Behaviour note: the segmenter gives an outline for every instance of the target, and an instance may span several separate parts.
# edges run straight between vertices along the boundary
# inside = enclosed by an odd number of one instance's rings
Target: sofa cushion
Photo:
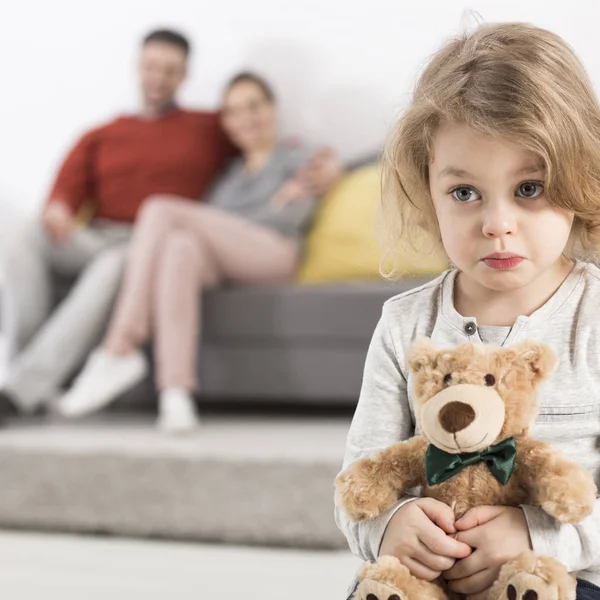
[[[289,284],[246,286],[230,286],[207,292],[204,299],[202,329],[203,341],[212,343],[246,340],[276,340],[282,342],[321,340],[357,341],[363,344],[370,338],[381,313],[383,303],[391,297],[425,283],[431,278],[408,278],[395,282],[357,282],[323,285],[305,285]],[[57,301],[64,297],[72,284],[72,279],[57,277],[55,291]]]
[[[370,165],[349,173],[322,199],[318,213],[306,241],[304,260],[298,275],[298,281],[303,284],[357,280],[381,280],[380,267],[383,252],[377,241],[376,228],[376,218],[381,196],[381,169],[379,165]],[[399,248],[392,258],[383,264],[387,272],[393,265],[396,275],[411,277],[429,277],[438,274],[447,268],[447,259],[434,254]]]
[[[422,284],[427,280],[406,279],[395,283],[355,283],[321,286],[308,286],[286,285],[238,287],[226,288],[207,293],[204,305],[204,337],[205,341],[228,340],[288,340],[297,343],[319,340],[358,341],[363,344],[369,339],[380,316],[384,301],[397,294]]]
[[[204,344],[198,360],[198,373],[203,397],[213,399],[273,401],[284,403],[321,403],[354,405],[359,396],[369,339],[365,338],[362,343],[338,341],[299,345],[283,342],[279,343],[264,343],[260,340],[254,344],[241,341],[233,342],[229,345],[222,341],[216,345]]]

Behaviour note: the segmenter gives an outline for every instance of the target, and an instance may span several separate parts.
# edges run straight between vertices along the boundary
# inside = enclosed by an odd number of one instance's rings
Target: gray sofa
[[[424,283],[426,279],[405,279],[398,282],[364,282],[307,286],[292,284],[265,286],[226,287],[206,294],[202,309],[202,338],[198,356],[198,372],[202,397],[209,400],[244,401],[248,400],[337,405],[354,405],[360,389],[366,352],[384,301],[390,297]],[[129,407],[147,403],[149,381],[124,397],[123,404]],[[71,282],[57,279],[57,302],[67,292]]]
[[[384,300],[424,282],[408,279],[394,284],[372,282],[316,286],[289,285],[266,287],[237,287],[211,292],[206,296],[203,319],[204,331],[198,367],[204,395],[211,398],[279,400],[355,404],[360,388],[366,352]]]

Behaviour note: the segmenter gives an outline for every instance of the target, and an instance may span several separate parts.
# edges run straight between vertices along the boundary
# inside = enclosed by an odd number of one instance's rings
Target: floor
[[[130,600],[214,600],[239,600],[243,598],[266,600],[343,600],[345,591],[359,562],[347,552],[300,552],[291,550],[230,547],[68,536],[7,532],[0,531],[0,588],[3,597],[21,600]]]
[[[346,590],[360,562],[348,552],[309,552],[280,549],[252,548],[17,532],[0,530],[0,588],[2,597],[18,600],[154,600],[239,600],[243,598],[266,600],[344,600]],[[212,453],[216,448],[234,457],[250,452],[260,458],[269,457],[274,446],[281,450],[282,445],[295,460],[310,461],[323,454],[340,461],[349,419],[329,421],[314,427],[315,420],[294,419],[294,427],[282,427],[280,422],[258,419],[249,426],[248,418],[229,420],[229,438],[220,429],[220,419],[206,418],[207,425],[201,436],[186,440],[162,441],[163,450],[173,453]],[[86,429],[59,422],[42,429],[35,423],[4,431],[0,443],[12,447],[21,443],[37,445],[42,452],[48,443],[68,453],[74,449],[96,452],[100,443],[105,450],[120,442],[122,433],[117,425],[111,435],[90,435],[95,425],[92,419]],[[128,443],[135,452],[156,452],[156,440],[148,440],[153,434],[140,429],[139,435],[128,437]],[[1,358],[4,349],[0,339],[0,379],[4,362]],[[305,444],[309,428],[311,444]]]

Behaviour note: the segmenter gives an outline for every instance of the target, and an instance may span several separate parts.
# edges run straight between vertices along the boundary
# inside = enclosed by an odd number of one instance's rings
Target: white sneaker
[[[158,402],[159,414],[157,422],[157,426],[166,433],[178,434],[189,433],[198,428],[200,423],[194,399],[192,395],[186,390],[182,388],[167,388],[160,393]]]
[[[96,412],[107,406],[120,395],[144,379],[148,371],[147,360],[141,351],[135,351],[123,356],[116,356],[102,349],[98,349],[93,352],[88,359],[82,371],[76,379],[71,388],[57,401],[57,408],[59,413],[66,417],[75,418]]]

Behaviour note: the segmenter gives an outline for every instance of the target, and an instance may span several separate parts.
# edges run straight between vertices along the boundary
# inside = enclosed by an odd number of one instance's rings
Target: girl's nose
[[[484,235],[491,238],[504,236],[516,233],[516,220],[513,209],[507,202],[501,201],[490,201],[485,208],[482,230]]]

